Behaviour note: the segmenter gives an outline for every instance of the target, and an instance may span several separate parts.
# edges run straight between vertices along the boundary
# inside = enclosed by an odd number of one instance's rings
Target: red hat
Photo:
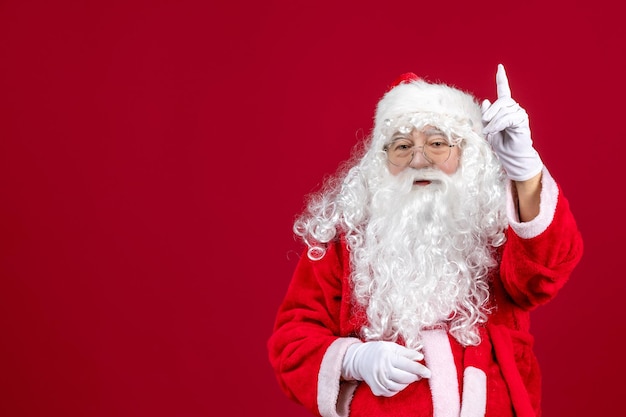
[[[479,103],[473,95],[450,86],[443,84],[429,83],[413,73],[404,73],[398,77],[378,103],[376,110],[374,126],[374,139],[378,140],[386,126],[393,126],[399,119],[403,119],[408,115],[417,115],[417,119],[420,119],[419,115],[434,115],[441,120],[445,119],[450,123],[470,129],[478,135],[482,135],[482,113]]]
[[[412,72],[408,72],[401,75],[397,78],[394,81],[388,89],[387,91],[389,91],[400,84],[409,82],[421,80],[421,78],[414,73]]]

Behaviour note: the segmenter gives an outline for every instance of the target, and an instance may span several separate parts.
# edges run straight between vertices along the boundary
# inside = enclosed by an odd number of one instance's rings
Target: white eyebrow
[[[448,136],[442,131],[438,129],[432,128],[434,129],[429,129],[423,132],[426,136],[430,136],[439,135],[446,137]]]
[[[407,140],[411,141],[411,139],[406,135],[399,132],[396,132],[391,138],[391,142],[394,142],[398,140]]]

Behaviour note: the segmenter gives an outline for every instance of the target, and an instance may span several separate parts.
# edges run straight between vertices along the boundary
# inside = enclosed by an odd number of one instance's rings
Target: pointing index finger
[[[503,65],[499,63],[496,75],[497,97],[500,98],[511,97],[511,91],[509,85],[508,79]]]

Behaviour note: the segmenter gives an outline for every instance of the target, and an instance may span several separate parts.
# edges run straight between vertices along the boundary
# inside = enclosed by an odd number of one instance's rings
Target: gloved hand
[[[482,104],[482,118],[484,125],[483,132],[486,136],[488,141],[498,156],[510,179],[517,181],[525,181],[540,173],[543,168],[543,164],[536,150],[533,148],[529,124],[529,119],[525,110],[512,98],[508,81],[504,67],[500,64],[496,73],[497,99],[492,105],[487,99]]]
[[[390,397],[401,391],[411,383],[424,378],[429,378],[431,374],[429,369],[417,361],[423,359],[423,355],[417,351],[406,348],[393,342],[381,341],[375,341],[355,344],[348,347],[342,365],[342,375],[344,379],[363,381],[367,383],[374,395]]]

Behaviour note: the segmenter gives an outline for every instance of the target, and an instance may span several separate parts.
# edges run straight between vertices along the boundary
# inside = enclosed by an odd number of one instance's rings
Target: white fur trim
[[[347,348],[351,345],[357,343],[361,343],[360,339],[352,338],[338,338],[329,347],[325,353],[321,363],[318,378],[317,403],[320,415],[324,417],[345,417],[349,415],[349,407],[355,390],[358,385],[358,381],[347,381],[341,382],[342,364]]]
[[[552,222],[556,209],[559,192],[557,184],[545,167],[542,171],[540,202],[540,211],[537,217],[528,222],[520,222],[517,213],[511,187],[513,186],[510,181],[507,187],[507,213],[510,226],[516,234],[522,238],[527,239],[533,238],[544,232]]]
[[[462,404],[460,417],[484,417],[486,410],[486,376],[485,372],[477,368],[470,366],[464,370]]]
[[[394,119],[402,115],[419,112],[435,113],[452,117],[460,121],[465,119],[476,133],[482,134],[482,112],[475,98],[470,94],[444,84],[433,84],[420,80],[407,83],[400,84],[389,91],[378,103],[375,118],[376,131],[381,128],[386,119]]]
[[[458,417],[460,412],[460,407],[459,388],[456,368],[447,333],[443,330],[428,330],[423,333],[424,354],[426,363],[431,372],[431,377],[429,381],[433,403],[433,417]]]

